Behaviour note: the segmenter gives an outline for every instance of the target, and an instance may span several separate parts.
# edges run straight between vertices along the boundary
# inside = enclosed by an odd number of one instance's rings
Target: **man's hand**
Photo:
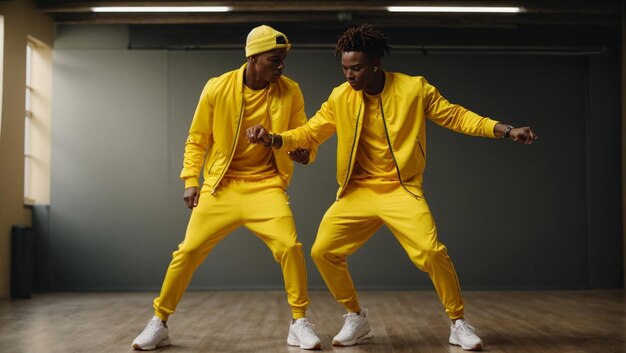
[[[538,136],[528,127],[522,127],[516,128],[511,129],[509,137],[512,141],[521,143],[526,144],[532,144],[534,140],[538,139]]]
[[[302,164],[306,164],[309,162],[310,154],[308,149],[301,148],[297,148],[296,150],[288,152],[287,154],[289,155],[290,159],[298,163]]]
[[[246,132],[246,138],[250,143],[254,144],[261,143],[264,145],[268,145],[271,141],[270,134],[262,125],[259,124],[254,126],[247,129]]]
[[[190,209],[192,209],[198,205],[200,193],[198,187],[189,187],[184,190],[184,193],[183,198],[185,202],[187,207]]]

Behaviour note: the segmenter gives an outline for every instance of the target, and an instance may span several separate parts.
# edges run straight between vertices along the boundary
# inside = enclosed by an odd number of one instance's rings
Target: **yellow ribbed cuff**
[[[304,311],[294,311],[294,309],[292,309],[292,318],[298,320],[296,319],[305,318],[306,316]]]
[[[485,136],[492,138],[496,138],[495,131],[494,133],[495,126],[500,122],[498,121],[489,119],[485,124],[484,129]]]
[[[293,147],[293,141],[292,137],[286,134],[280,134],[280,135],[282,139],[282,145],[280,148],[280,150],[284,150],[289,151],[293,150],[292,145]]]
[[[190,178],[184,179],[185,186],[185,190],[186,188],[195,187],[199,187],[199,182],[198,178],[192,177]]]

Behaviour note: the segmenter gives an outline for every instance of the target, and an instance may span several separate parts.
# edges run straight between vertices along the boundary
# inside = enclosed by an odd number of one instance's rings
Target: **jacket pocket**
[[[420,138],[417,138],[415,139],[417,143],[421,154],[424,159],[426,158],[425,153],[420,140],[418,139]]]

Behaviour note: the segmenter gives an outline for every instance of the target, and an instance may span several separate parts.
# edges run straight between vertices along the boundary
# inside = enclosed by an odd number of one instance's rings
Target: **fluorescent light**
[[[151,6],[123,6],[119,7],[92,7],[90,11],[97,12],[163,12],[167,13],[168,12],[224,12],[231,11],[232,8],[228,6],[161,6],[157,7]]]
[[[467,13],[517,13],[522,11],[522,8],[518,7],[490,7],[456,6],[390,6],[386,9],[391,12],[444,12]]]

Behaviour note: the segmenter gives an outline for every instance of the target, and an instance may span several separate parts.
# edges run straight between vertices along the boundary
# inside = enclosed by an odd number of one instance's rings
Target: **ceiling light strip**
[[[90,11],[97,12],[111,12],[128,13],[132,12],[141,13],[161,13],[184,12],[227,12],[232,10],[232,8],[228,6],[153,6],[122,6],[120,7],[92,7]]]
[[[522,12],[522,8],[518,7],[485,7],[451,6],[390,6],[386,9],[391,12],[430,12],[432,13],[437,12],[460,13],[517,13]]]

